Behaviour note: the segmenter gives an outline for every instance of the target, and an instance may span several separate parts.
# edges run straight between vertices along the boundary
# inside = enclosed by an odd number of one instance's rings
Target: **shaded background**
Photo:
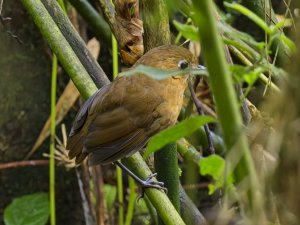
[[[24,43],[20,43],[6,32],[2,24],[0,24],[0,133],[0,163],[22,160],[30,150],[50,113],[50,86],[51,64],[50,51],[33,22],[26,13],[22,5],[19,1],[4,1],[2,13],[2,17],[9,17],[12,19],[4,21],[6,28],[12,31]],[[3,225],[3,209],[15,198],[27,194],[39,192],[48,192],[48,166],[40,166],[38,167],[22,167],[0,171],[0,224]],[[74,170],[68,171],[62,167],[56,167],[56,188],[57,214],[57,224],[84,224],[80,197],[76,178]],[[45,143],[31,159],[42,159],[42,152],[48,152],[49,140]],[[59,77],[59,82],[63,83],[65,78]]]

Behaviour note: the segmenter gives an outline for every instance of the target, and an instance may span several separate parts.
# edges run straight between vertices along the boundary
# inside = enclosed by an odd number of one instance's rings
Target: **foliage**
[[[213,178],[214,182],[209,184],[209,193],[210,195],[214,193],[218,189],[226,187],[228,191],[228,189],[233,188],[234,179],[232,173],[227,173],[226,175],[225,164],[226,164],[225,160],[221,157],[217,155],[211,155],[199,161],[199,171],[201,175],[205,176],[209,176]]]
[[[4,211],[4,219],[5,225],[41,225],[45,224],[48,220],[49,216],[49,197],[47,193],[34,193],[36,194],[27,195],[14,199],[11,204],[6,207]]]
[[[214,181],[208,185],[209,195],[220,189],[224,189],[225,201],[228,196],[227,191],[236,188],[238,197],[231,201],[236,201],[240,211],[239,216],[254,220],[257,215],[257,223],[266,222],[263,196],[264,182],[260,181],[261,176],[257,172],[250,148],[241,115],[239,109],[253,89],[257,81],[261,80],[265,85],[265,92],[270,86],[272,93],[280,94],[280,89],[275,85],[281,81],[288,81],[288,74],[276,64],[277,51],[272,50],[272,46],[277,40],[285,46],[289,56],[297,50],[293,41],[282,32],[282,28],[288,23],[292,24],[291,20],[287,19],[271,25],[255,13],[240,4],[224,2],[225,10],[233,14],[239,13],[247,17],[259,27],[266,35],[265,41],[258,41],[249,34],[236,30],[221,17],[216,19],[213,14],[218,12],[210,0],[176,1],[178,5],[185,22],[179,22],[176,17],[172,22],[179,34],[176,41],[188,39],[197,45],[202,42],[202,50],[210,75],[207,70],[191,69],[172,71],[165,71],[141,65],[132,68],[119,74],[119,76],[131,76],[137,74],[144,74],[154,79],[160,80],[169,77],[188,74],[206,76],[209,80],[211,100],[215,105],[209,109],[215,114],[214,110],[216,109],[218,120],[208,116],[194,116],[195,112],[191,112],[192,116],[161,132],[152,137],[148,143],[144,156],[144,160],[168,144],[174,142],[183,137],[189,137],[199,128],[210,123],[214,123],[212,130],[224,138],[226,152],[223,159],[220,155],[203,156],[205,151],[204,144],[199,146],[192,146],[194,152],[200,160],[196,162],[201,176],[210,176]],[[97,89],[80,62],[73,63],[80,69],[73,69],[65,56],[55,44],[62,42],[53,40],[54,35],[50,34],[45,35],[50,45],[57,54],[60,60],[73,79],[86,99]],[[147,195],[154,206],[160,217],[165,219],[164,224],[172,224],[172,215],[180,217],[163,193],[146,190]],[[123,198],[122,182],[119,178],[119,225],[124,223],[123,202],[128,203],[126,224],[130,224],[134,212],[140,211],[134,209],[134,185],[130,184],[130,195],[128,199]],[[104,190],[107,210],[113,211],[117,190],[114,186],[105,185]],[[11,220],[16,211],[17,199],[5,211],[6,224],[17,224],[6,222]],[[138,167],[139,175],[146,178],[144,171],[149,174],[149,168],[142,167],[144,162],[136,160],[133,168]],[[117,59],[116,42],[114,42],[114,77],[117,73]],[[56,27],[55,23],[50,26],[46,26],[39,20],[37,24],[44,33],[47,28]],[[229,52],[237,58],[234,65],[228,65],[232,60],[229,55],[224,55]],[[237,99],[234,84],[237,89],[241,83],[243,88]],[[134,7],[132,4],[129,8],[129,16],[135,14]],[[207,138],[211,138],[209,127],[205,126]],[[183,164],[195,163],[195,160],[186,160]],[[230,164],[234,165],[234,172],[228,169]],[[168,6],[172,10],[177,10],[172,6]],[[192,107],[191,100],[188,104]],[[59,40],[65,40],[61,36]],[[150,212],[151,206],[147,206]],[[144,24],[150,21],[145,20]],[[31,14],[33,10],[28,10]],[[83,85],[85,81],[88,85]]]
[[[173,142],[183,137],[185,137],[189,136],[197,129],[205,124],[210,123],[215,121],[214,119],[208,116],[197,116],[195,117],[191,117],[183,121],[172,127],[168,128],[164,130],[152,137],[148,143],[146,151],[144,154],[144,158],[146,158],[151,154],[160,149],[169,143]]]

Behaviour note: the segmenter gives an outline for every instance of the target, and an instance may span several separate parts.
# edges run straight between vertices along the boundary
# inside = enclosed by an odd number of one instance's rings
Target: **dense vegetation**
[[[23,185],[22,192],[28,194],[23,196],[17,194],[0,206],[4,224],[49,224],[74,223],[64,219],[64,213],[69,206],[64,202],[59,201],[57,196],[65,195],[77,204],[76,224],[166,224],[283,224],[299,224],[300,206],[296,191],[300,188],[298,151],[299,137],[299,67],[298,6],[296,1],[273,2],[258,0],[253,1],[243,0],[238,2],[201,0],[186,1],[178,0],[133,1],[119,0],[114,1],[62,0],[22,0],[23,9],[33,21],[48,45],[44,50],[52,60],[46,59],[46,64],[52,65],[51,78],[51,99],[47,105],[52,109],[49,117],[35,143],[26,143],[26,151],[16,156],[1,159],[1,183],[11,181],[4,172],[12,169],[20,171],[27,170],[23,166],[49,167],[49,181],[46,186],[36,187],[34,191]],[[141,178],[145,179],[154,171],[158,173],[157,180],[164,182],[167,192],[150,188],[141,191],[135,182],[118,168],[111,165],[89,167],[86,162],[76,167],[74,161],[69,159],[66,151],[67,134],[79,105],[78,101],[79,96],[86,100],[100,88],[112,82],[118,76],[134,76],[138,72],[158,80],[189,73],[189,87],[185,90],[184,102],[176,125],[162,131],[151,138],[144,150],[121,160],[125,165]],[[139,66],[129,69],[144,53],[158,46],[169,44],[180,45],[188,48],[205,68],[170,71],[165,71],[145,66]],[[8,40],[18,43],[21,48],[29,48],[15,30],[11,30],[6,21],[6,1],[0,1],[0,12],[3,32]],[[56,193],[57,171],[72,176],[79,185],[68,194],[63,191]],[[6,132],[0,135],[7,137],[13,129],[5,119],[0,117],[1,129]],[[6,109],[11,104],[19,104],[11,99],[0,107]],[[0,147],[10,144],[4,137]],[[2,96],[10,92],[3,85]],[[9,72],[3,71],[3,83],[5,78]],[[3,194],[10,193],[3,185]],[[4,148],[13,156],[12,149]],[[44,142],[50,138],[50,147]],[[66,74],[60,79],[57,74]],[[63,213],[56,208],[65,208]],[[27,64],[19,59],[19,64]],[[39,130],[39,126],[31,129]]]

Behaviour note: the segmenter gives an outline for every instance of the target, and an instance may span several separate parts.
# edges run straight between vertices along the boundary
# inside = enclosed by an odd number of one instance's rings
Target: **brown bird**
[[[129,156],[142,148],[153,135],[166,128],[175,124],[182,105],[184,92],[187,82],[187,75],[174,76],[161,80],[155,80],[143,74],[138,74],[131,76],[122,76],[117,78],[110,84],[101,88],[92,96],[87,100],[80,110],[75,120],[68,139],[67,147],[70,159],[76,157],[76,164],[81,163],[88,155],[88,161],[89,165],[103,164],[112,163],[124,157]],[[196,67],[196,61],[191,52],[182,47],[167,45],[154,48],[141,57],[134,65],[134,67],[140,64],[164,70],[176,70]]]

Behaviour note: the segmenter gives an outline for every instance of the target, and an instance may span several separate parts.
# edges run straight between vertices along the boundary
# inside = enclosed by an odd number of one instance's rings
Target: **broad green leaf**
[[[205,69],[190,69],[170,71],[163,70],[152,67],[141,65],[139,65],[119,74],[119,76],[130,76],[140,74],[144,74],[154,79],[159,80],[165,79],[169,77],[180,75],[184,75],[188,74],[193,75],[199,75],[208,76],[207,70]]]
[[[42,225],[47,223],[49,216],[49,202],[48,198],[49,198],[47,193],[34,193],[36,194],[27,195],[14,199],[11,204],[6,207],[4,211],[4,219],[5,225]]]
[[[200,41],[199,35],[198,33],[198,29],[193,25],[184,24],[177,22],[179,21],[173,20],[173,23],[177,30],[186,38],[192,41]]]
[[[163,147],[167,144],[175,141],[179,139],[180,138],[190,136],[195,130],[204,125],[208,123],[215,122],[215,121],[216,120],[211,117],[207,116],[195,116],[197,117],[192,117],[185,120],[172,127],[166,129],[157,134],[151,138],[147,146],[147,148],[144,155],[144,158],[146,158],[151,154],[157,151]]]
[[[224,181],[225,181],[224,177],[225,173],[225,160],[221,157],[217,155],[211,155],[207,157],[200,160],[199,162],[200,174],[204,176],[208,176],[207,175],[212,177],[214,181],[214,183],[209,185],[209,193],[210,195],[214,193],[214,191],[224,186]],[[226,179],[228,188],[231,188],[234,180],[232,174],[229,174]]]
[[[244,79],[246,83],[247,81],[248,85],[253,85],[256,81],[261,73],[265,72],[265,69],[262,67],[258,67],[253,70],[245,74],[244,75]]]
[[[234,80],[237,82],[243,82],[244,80],[244,76],[247,72],[247,70],[248,68],[244,66],[236,65],[230,65],[229,67],[230,71],[233,76]]]

